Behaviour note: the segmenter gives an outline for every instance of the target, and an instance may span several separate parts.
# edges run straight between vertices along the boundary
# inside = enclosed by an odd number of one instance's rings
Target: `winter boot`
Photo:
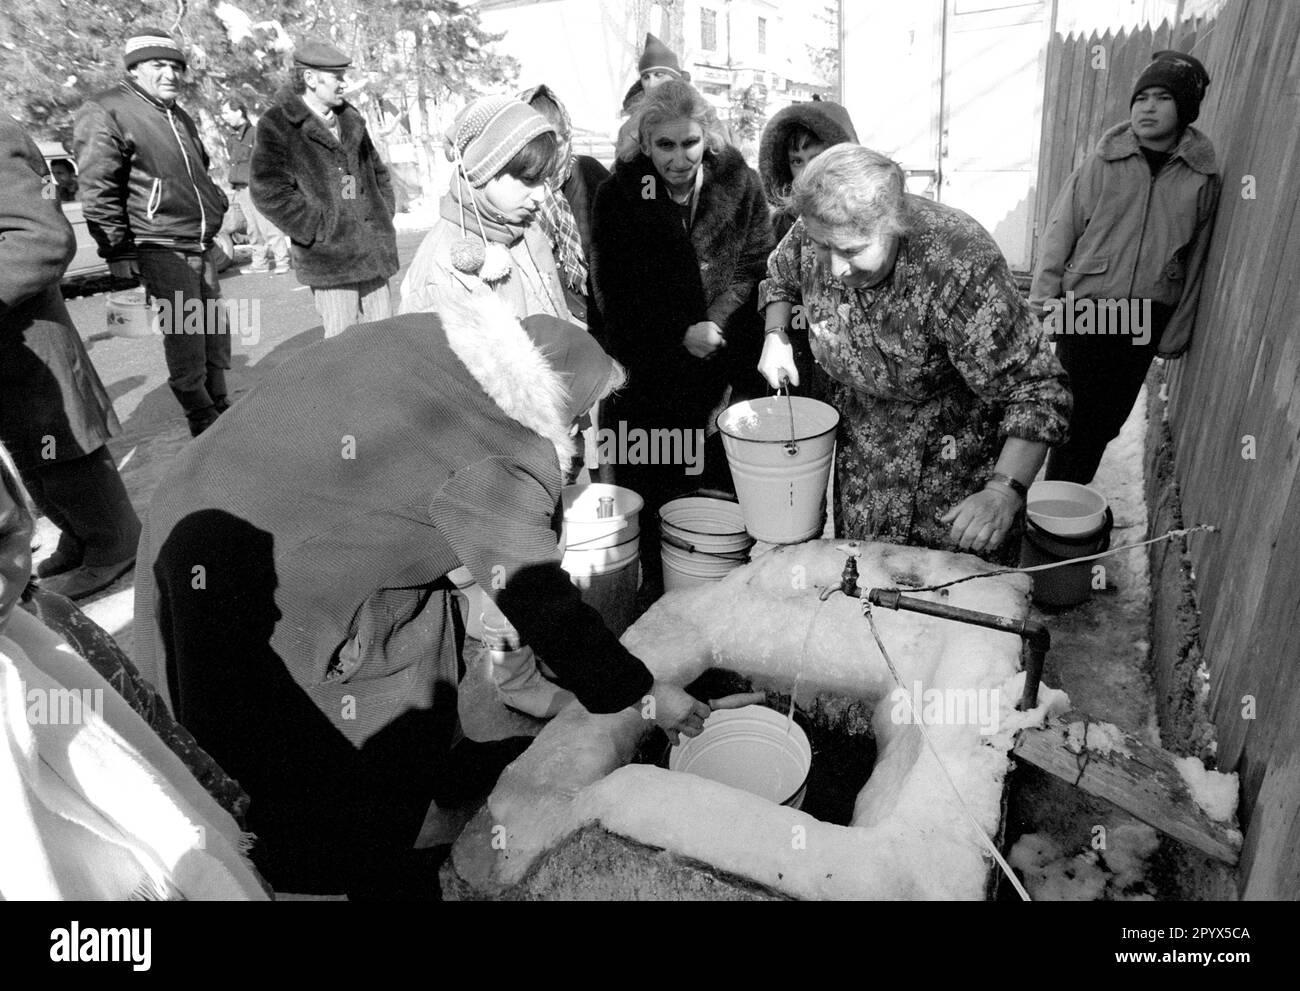
[[[202,409],[187,411],[186,415],[192,437],[198,437],[219,418],[220,412],[215,406],[209,406]]]

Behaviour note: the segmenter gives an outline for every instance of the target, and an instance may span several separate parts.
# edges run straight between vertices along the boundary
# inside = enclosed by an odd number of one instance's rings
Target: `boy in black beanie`
[[[1045,477],[1087,484],[1092,480],[1108,442],[1118,435],[1136,399],[1153,357],[1178,358],[1189,346],[1221,183],[1211,140],[1193,125],[1210,80],[1204,66],[1191,55],[1161,50],[1139,76],[1130,100],[1130,121],[1110,128],[1059,193],[1042,239],[1030,299],[1056,343],[1057,356],[1069,374],[1074,401],[1069,440],[1049,454]]]

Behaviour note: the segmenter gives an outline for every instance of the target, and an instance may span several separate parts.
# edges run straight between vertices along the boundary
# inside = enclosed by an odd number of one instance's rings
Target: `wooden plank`
[[[1131,756],[1114,752],[1102,754],[1086,746],[1080,754],[1067,743],[1068,720],[1055,718],[1045,728],[1021,730],[1012,751],[1013,756],[1114,805],[1173,838],[1232,866],[1239,861],[1241,834],[1209,818],[1194,801],[1174,763],[1176,756],[1168,751],[1147,744],[1125,732],[1122,746]]]

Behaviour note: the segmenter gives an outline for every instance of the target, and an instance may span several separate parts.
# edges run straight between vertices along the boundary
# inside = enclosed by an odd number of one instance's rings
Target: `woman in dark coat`
[[[709,102],[689,84],[671,79],[649,91],[637,106],[612,175],[597,192],[593,224],[593,282],[610,352],[627,367],[630,381],[603,416],[603,426],[613,429],[624,420],[629,429],[699,431],[716,440],[716,415],[727,403],[732,379],[752,373],[761,347],[761,322],[756,309],[756,291],[773,244],[767,206],[758,175],[746,165],[739,151],[725,143],[724,132]],[[720,443],[710,443],[701,473],[689,474],[699,466],[616,464],[615,478],[643,496],[649,519],[665,501],[702,485],[731,486]],[[655,580],[658,542],[650,525],[642,549],[648,580]]]
[[[106,444],[121,427],[61,296],[60,280],[76,249],[73,231],[60,209],[57,191],[38,148],[15,121],[0,114],[0,439],[9,449],[39,510],[62,530],[58,548],[37,570],[53,589],[78,600],[109,585],[132,567],[140,525]]]
[[[454,740],[462,629],[448,573],[464,565],[569,690],[592,712],[616,712],[654,694],[657,722],[671,732],[697,733],[708,710],[677,687],[660,683],[608,630],[559,567],[560,463],[573,452],[573,423],[621,378],[618,368],[589,336],[566,322],[538,315],[520,324],[493,299],[356,326],[285,361],[182,456],[156,491],[141,542],[135,613],[137,665],[172,699],[178,719],[250,795],[249,827],[262,841],[254,859],[278,891],[380,893],[409,873],[411,850],[431,799],[456,788],[446,773]]]

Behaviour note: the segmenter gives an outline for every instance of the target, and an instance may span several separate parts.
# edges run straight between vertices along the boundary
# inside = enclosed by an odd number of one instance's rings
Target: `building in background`
[[[1215,0],[909,0],[851,0],[843,3],[840,57],[843,101],[853,117],[862,144],[895,158],[908,173],[909,189],[967,211],[992,234],[1015,272],[1031,270],[1035,243],[1036,195],[1041,140],[1044,129],[1044,94],[1048,46],[1052,37],[1127,29],[1195,16]],[[1127,95],[1142,63],[1115,67],[1114,84]],[[1112,69],[1104,54],[1097,55],[1088,70],[1107,75]]]
[[[577,150],[610,162],[624,95],[636,77],[636,66],[645,32],[652,32],[676,51],[683,67],[728,123],[745,114],[759,130],[767,117],[792,102],[832,93],[831,82],[817,69],[809,49],[836,49],[836,24],[823,8],[831,5],[783,0],[680,0],[674,13],[644,0],[480,0],[474,4],[486,29],[504,35],[494,48],[520,61],[520,89],[545,82],[561,96],[574,119]]]

